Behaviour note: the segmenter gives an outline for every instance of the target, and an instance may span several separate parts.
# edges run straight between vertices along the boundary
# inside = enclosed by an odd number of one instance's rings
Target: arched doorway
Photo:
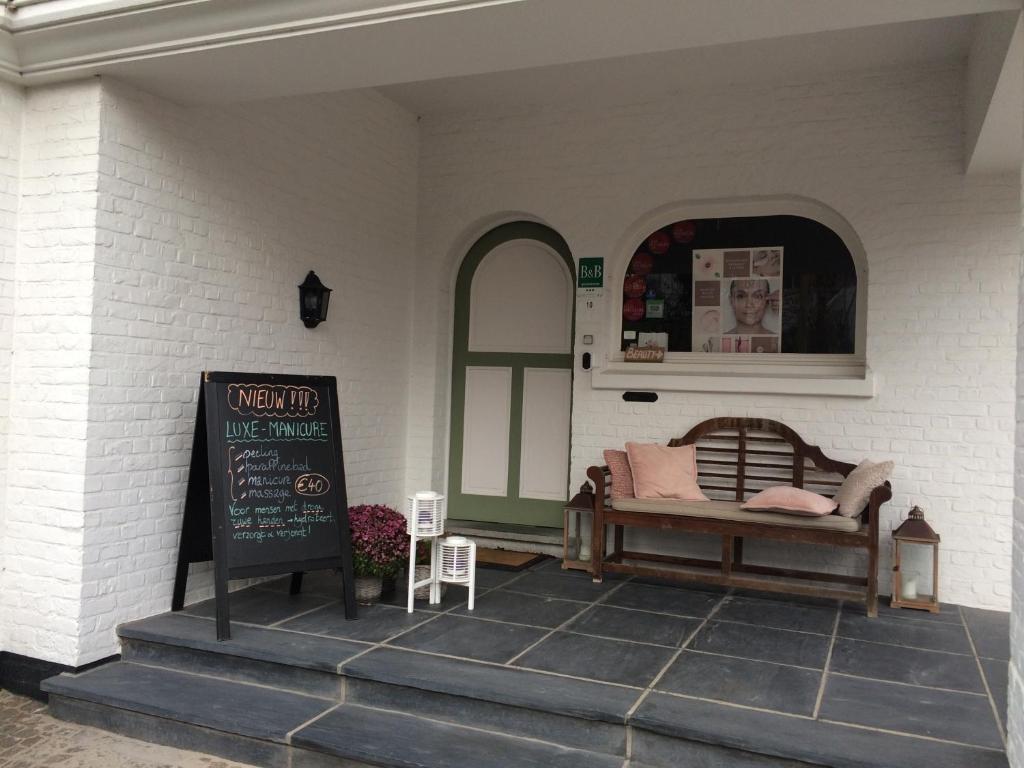
[[[574,263],[566,242],[553,230],[537,223],[519,222],[499,226],[481,237],[469,250],[460,268],[456,283],[448,495],[450,518],[513,524],[560,527],[568,489],[570,420],[571,416]]]

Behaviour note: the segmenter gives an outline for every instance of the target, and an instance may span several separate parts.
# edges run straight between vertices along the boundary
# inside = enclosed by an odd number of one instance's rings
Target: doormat
[[[510,571],[520,571],[532,566],[546,559],[547,555],[542,554],[478,547],[476,553],[476,561],[478,566],[494,569]]]

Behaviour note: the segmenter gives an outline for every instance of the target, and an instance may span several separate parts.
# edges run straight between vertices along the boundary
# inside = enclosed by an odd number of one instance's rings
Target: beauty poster
[[[694,249],[692,350],[696,352],[721,353],[780,353],[781,338],[783,247],[759,247],[738,249]]]

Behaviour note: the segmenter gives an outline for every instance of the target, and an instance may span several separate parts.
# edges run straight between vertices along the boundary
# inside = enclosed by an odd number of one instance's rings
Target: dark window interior
[[[781,353],[852,354],[855,348],[857,282],[853,259],[840,237],[823,224],[802,217],[781,215],[690,220],[669,225],[653,232],[638,245],[636,252],[649,252],[653,265],[646,277],[648,297],[664,299],[664,318],[630,321],[623,317],[623,331],[668,332],[670,352],[691,352],[692,288],[693,250],[710,248],[784,247]],[[653,254],[647,244],[659,233],[670,243],[666,252]],[[623,338],[620,345],[623,350],[632,342]]]

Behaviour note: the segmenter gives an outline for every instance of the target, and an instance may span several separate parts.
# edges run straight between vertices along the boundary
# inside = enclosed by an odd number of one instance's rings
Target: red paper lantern
[[[631,275],[626,278],[624,282],[624,294],[628,297],[643,297],[646,291],[646,281],[644,277],[640,275]]]
[[[651,272],[653,268],[653,259],[652,255],[643,251],[638,251],[633,257],[630,263],[630,272],[636,275],[645,275]]]
[[[672,225],[672,238],[679,243],[689,243],[694,239],[696,231],[696,224],[692,221],[687,220],[678,222]]]
[[[663,254],[667,252],[671,244],[670,236],[665,231],[658,231],[649,236],[647,242],[647,246],[650,251],[655,254]]]
[[[639,298],[630,298],[625,301],[623,305],[623,316],[626,321],[633,322],[639,321],[643,319],[645,314],[645,302]]]

